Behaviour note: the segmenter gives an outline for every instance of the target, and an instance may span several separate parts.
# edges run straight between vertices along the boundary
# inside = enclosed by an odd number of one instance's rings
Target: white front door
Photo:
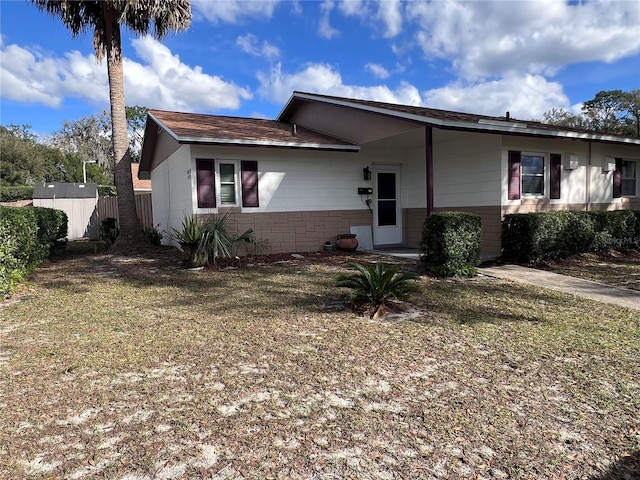
[[[402,243],[402,212],[400,188],[400,166],[388,165],[373,165],[374,219],[373,237],[374,245],[390,245]]]

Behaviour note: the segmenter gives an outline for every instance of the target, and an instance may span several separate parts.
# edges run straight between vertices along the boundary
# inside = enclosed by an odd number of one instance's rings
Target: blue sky
[[[206,1],[193,2],[193,21],[189,31],[169,36],[161,43],[123,31],[127,104],[170,110],[268,118],[275,118],[293,90],[305,91],[501,116],[507,111],[519,119],[541,118],[543,113],[553,107],[579,111],[581,103],[603,90],[640,88],[640,1],[595,2],[529,1],[364,1]],[[96,63],[90,36],[73,39],[61,23],[25,2],[0,1],[0,124],[30,124],[37,133],[45,134],[61,128],[63,120],[73,120],[108,109],[107,65]]]

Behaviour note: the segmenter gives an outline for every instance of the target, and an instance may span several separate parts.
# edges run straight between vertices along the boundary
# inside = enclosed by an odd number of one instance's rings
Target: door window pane
[[[382,200],[378,202],[378,226],[396,226],[396,200]]]
[[[395,173],[378,172],[378,199],[396,199],[396,182]]]

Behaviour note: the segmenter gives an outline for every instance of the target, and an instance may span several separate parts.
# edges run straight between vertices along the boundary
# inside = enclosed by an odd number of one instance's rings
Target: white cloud
[[[550,0],[539,1],[497,2],[487,1],[413,2],[407,5],[407,17],[418,22],[420,28],[415,37],[427,57],[449,60],[464,79],[486,78],[512,72],[552,75],[566,64],[597,60],[609,62],[640,52],[640,36],[638,30],[640,11],[636,2],[620,1],[605,2],[601,1],[572,4]]]
[[[258,75],[261,85],[260,94],[264,97],[283,104],[294,90],[353,98],[365,99],[390,103],[411,105],[489,115],[502,116],[507,110],[514,118],[527,119],[542,118],[543,113],[555,107],[575,110],[576,106],[572,106],[561,85],[556,82],[550,82],[540,75],[511,75],[499,80],[473,84],[467,84],[457,81],[441,88],[431,89],[421,93],[415,86],[407,82],[401,82],[395,89],[385,85],[367,86],[347,85],[343,83],[341,74],[330,66],[325,64],[308,64],[297,72],[291,73],[282,72],[280,64],[273,68],[269,74],[262,73]]]
[[[341,33],[330,25],[330,14],[334,7],[334,2],[331,0],[324,0],[320,6],[321,14],[318,25],[318,33],[325,38],[330,39],[338,35]]]
[[[252,98],[249,91],[219,77],[204,73],[199,66],[192,67],[182,63],[177,55],[173,55],[169,49],[148,37],[144,37],[132,41],[137,54],[145,63],[140,63],[124,58],[126,104],[139,104],[154,108],[198,111],[239,108],[241,100]],[[19,102],[37,103],[59,108],[66,97],[82,98],[106,106],[109,102],[106,63],[98,64],[93,55],[84,56],[75,51],[57,57],[13,44],[5,46],[0,46],[0,75],[2,79],[2,97]]]
[[[377,18],[383,22],[386,28],[384,33],[384,37],[393,37],[399,34],[402,29],[402,14],[401,9],[402,3],[398,0],[386,0],[378,3],[378,7]]]
[[[145,65],[131,61],[125,62],[125,85],[128,103],[144,105],[154,108],[165,108],[176,110],[196,111],[226,109],[235,109],[239,107],[241,100],[251,99],[252,95],[247,89],[238,86],[231,82],[224,81],[221,77],[204,73],[200,66],[191,67],[181,62],[178,55],[173,55],[168,48],[149,37],[143,37],[131,41],[138,56],[145,61]]]
[[[93,55],[83,56],[77,51],[68,52],[62,57],[48,57],[39,51],[32,51],[14,44],[7,45],[3,43],[0,49],[0,76],[2,80],[2,97],[19,102],[43,104],[52,107],[59,107],[66,96],[83,97],[98,103],[108,102],[108,86],[106,74],[106,66],[102,66],[97,63]]]
[[[560,108],[573,109],[568,98],[564,92],[561,84],[547,81],[543,76],[530,74],[520,75],[513,74],[499,80],[470,85],[464,85],[459,82],[455,82],[444,87],[429,90],[423,93],[424,104],[429,107],[464,112],[497,116],[503,116],[508,110],[512,117],[520,119],[542,119],[543,113],[553,108]]]
[[[193,0],[192,2],[197,19],[198,14],[202,15],[205,19],[215,24],[220,22],[233,23],[239,23],[245,18],[254,18],[267,19],[271,18],[276,6],[280,2],[277,0],[263,0],[257,1],[235,0],[214,1],[210,0]]]
[[[280,52],[278,48],[265,40],[260,45],[259,39],[253,34],[250,33],[243,36],[239,36],[236,41],[236,43],[244,52],[254,56],[270,58],[280,57]]]
[[[367,15],[367,6],[363,0],[343,0],[338,5],[339,10],[346,16],[358,16],[363,17]]]
[[[360,0],[347,0],[339,3],[338,8],[339,12],[346,16],[354,16],[359,18],[367,24],[374,25],[378,22],[382,25],[382,31],[377,33],[386,38],[393,37],[401,33],[403,24],[402,1],[398,0],[368,1]],[[379,27],[374,26],[375,30]]]
[[[401,82],[397,88],[392,89],[385,85],[369,86],[343,85],[341,74],[326,64],[309,63],[303,69],[291,74],[282,72],[280,63],[274,67],[269,74],[259,73],[258,77],[261,84],[260,91],[261,95],[272,100],[283,103],[288,99],[294,90],[347,97],[411,105],[421,105],[420,93],[416,87],[406,82]]]
[[[381,79],[385,79],[389,77],[390,75],[389,71],[384,67],[381,65],[373,63],[369,63],[365,65],[366,70],[370,72],[376,77]]]

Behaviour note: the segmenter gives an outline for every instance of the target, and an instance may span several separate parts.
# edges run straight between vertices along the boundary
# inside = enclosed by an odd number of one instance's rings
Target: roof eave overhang
[[[456,120],[446,120],[387,109],[373,106],[368,106],[343,100],[329,99],[295,91],[277,117],[277,121],[287,121],[289,112],[297,100],[308,100],[331,104],[410,121],[438,128],[470,131],[484,133],[531,136],[608,143],[614,143],[630,145],[640,145],[640,139],[585,132],[539,129],[528,127],[525,123],[507,122],[503,125],[482,124],[477,122],[468,122]]]
[[[216,145],[221,146],[230,146],[277,148],[300,149],[329,151],[360,152],[360,146],[356,145],[327,144],[311,142],[289,142],[267,141],[238,139],[220,138],[184,137],[176,137],[177,141],[182,144]]]

